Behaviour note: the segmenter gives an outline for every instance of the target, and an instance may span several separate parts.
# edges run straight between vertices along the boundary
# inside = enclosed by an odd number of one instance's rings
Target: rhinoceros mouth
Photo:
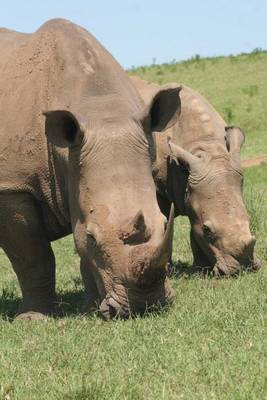
[[[114,291],[106,295],[101,304],[99,308],[100,315],[106,320],[109,320],[115,318],[119,318],[124,319],[133,318],[137,316],[142,316],[148,313],[153,312],[159,311],[163,308],[170,305],[174,302],[174,293],[172,289],[167,285],[163,285],[159,288],[155,288],[155,291],[148,294],[140,293],[130,290],[128,290],[126,298],[120,298]]]
[[[239,263],[237,260],[233,259],[233,263],[227,263],[223,260],[221,259],[215,263],[215,264],[212,269],[212,272],[215,277],[226,276],[234,276],[239,274],[242,272],[254,272],[258,271],[261,267],[261,264],[257,257],[253,257],[255,258],[248,260],[248,262],[244,264]]]

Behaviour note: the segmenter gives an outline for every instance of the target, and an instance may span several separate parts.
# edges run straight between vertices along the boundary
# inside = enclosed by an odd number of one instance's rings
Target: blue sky
[[[35,30],[46,20],[57,17],[64,17],[85,27],[106,47],[125,68],[135,66],[151,64],[153,60],[158,63],[187,59],[197,54],[204,56],[226,55],[252,51],[256,46],[267,50],[267,0],[86,0],[0,0],[0,26],[24,32],[31,32]]]

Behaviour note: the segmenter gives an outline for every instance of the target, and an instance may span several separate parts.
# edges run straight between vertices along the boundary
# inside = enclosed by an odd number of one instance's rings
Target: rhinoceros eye
[[[211,222],[209,221],[207,221],[203,223],[203,232],[206,238],[210,241],[214,241],[216,236],[215,230]]]
[[[202,149],[198,149],[192,152],[192,154],[198,158],[203,159],[205,159],[206,154],[205,151],[202,150]]]

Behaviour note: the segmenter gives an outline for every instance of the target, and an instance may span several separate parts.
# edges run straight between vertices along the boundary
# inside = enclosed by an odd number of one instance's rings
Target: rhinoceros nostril
[[[105,320],[109,320],[115,317],[116,315],[116,311],[114,307],[110,305],[107,299],[105,298],[102,302],[99,309],[101,315]]]
[[[124,318],[128,318],[129,314],[128,309],[119,304],[113,297],[107,296],[102,302],[99,309],[101,315],[105,320],[109,320],[114,318],[117,317]]]

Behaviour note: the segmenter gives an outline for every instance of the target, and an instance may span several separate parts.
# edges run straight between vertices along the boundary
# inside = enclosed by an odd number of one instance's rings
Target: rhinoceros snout
[[[107,296],[102,302],[99,309],[100,313],[100,314],[105,320],[109,320],[115,318],[120,318],[125,319],[129,317],[130,313],[128,307],[124,307],[111,297]]]
[[[164,286],[166,287],[162,287],[162,292],[159,296],[157,291],[148,295],[144,298],[141,296],[134,296],[135,298],[130,294],[128,299],[123,300],[118,298],[115,293],[110,294],[105,297],[100,306],[99,311],[101,316],[106,320],[110,320],[116,318],[126,319],[130,317],[142,316],[152,311],[158,311],[164,307],[173,304],[175,298],[175,294],[173,289],[168,285]]]
[[[250,236],[252,237],[248,241],[241,240],[242,245],[240,247],[238,254],[229,255],[225,255],[217,260],[213,269],[215,276],[228,275],[235,275],[242,271],[258,271],[261,267],[261,263],[254,254],[254,249],[256,240],[254,236]]]
[[[256,242],[256,238],[250,234],[246,234],[248,235],[241,235],[239,239],[236,243],[233,252],[229,252],[232,257],[241,265],[243,266],[247,266],[251,264],[251,260],[253,260],[253,256],[255,244]]]

